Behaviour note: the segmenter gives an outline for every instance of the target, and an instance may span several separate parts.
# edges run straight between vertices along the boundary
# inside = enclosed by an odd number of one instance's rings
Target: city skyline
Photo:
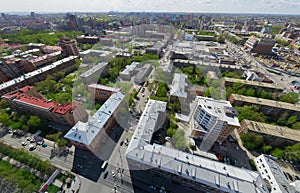
[[[227,1],[223,0],[196,0],[198,1],[186,0],[182,1],[176,0],[151,0],[147,1],[129,0],[128,1],[122,0],[116,0],[107,2],[92,0],[88,3],[82,0],[76,0],[72,1],[72,4],[58,0],[52,0],[54,1],[47,0],[43,1],[43,4],[37,4],[35,0],[28,0],[20,2],[19,0],[13,0],[2,5],[2,12],[29,12],[33,11],[38,12],[105,12],[109,11],[130,12],[139,12],[143,11],[148,12],[191,12],[198,13],[196,12],[213,13],[251,13],[274,14],[299,14],[300,4],[300,0],[284,0],[274,1],[266,0],[260,1],[256,0],[252,1],[248,0],[243,1],[239,0],[231,0]]]

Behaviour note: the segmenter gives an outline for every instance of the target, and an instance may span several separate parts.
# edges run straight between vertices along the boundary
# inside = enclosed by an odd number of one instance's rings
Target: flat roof
[[[296,130],[288,128],[289,127],[280,126],[269,124],[244,119],[243,122],[244,123],[246,124],[248,129],[251,131],[257,132],[278,137],[299,142],[300,140],[300,130]]]
[[[296,192],[294,188],[289,184],[287,179],[281,169],[279,165],[276,161],[277,158],[267,155],[262,154],[256,158],[255,157],[255,162],[259,162],[259,164],[261,159],[263,164],[266,168],[259,169],[261,168],[259,168],[257,169],[261,172],[265,172],[266,174],[265,170],[269,170],[268,174],[270,177],[270,179],[266,178],[267,182],[268,181],[273,183],[270,183],[273,190],[274,188],[276,189],[271,191],[277,192],[288,193]]]
[[[262,87],[267,88],[282,90],[284,90],[284,88],[280,86],[274,84],[268,83],[259,82],[255,81],[249,81],[241,79],[230,78],[224,77],[224,80],[227,82],[231,82],[233,83],[240,82],[247,85]]]
[[[231,65],[225,64],[221,64],[214,62],[197,61],[195,60],[187,60],[175,59],[174,62],[175,63],[177,62],[185,64],[189,64],[197,66],[202,66],[217,67],[221,67],[231,69],[244,69],[240,66]]]
[[[175,96],[183,98],[187,98],[187,91],[186,93],[185,88],[187,85],[186,81],[187,77],[186,75],[182,74],[175,73],[174,76],[171,87],[170,94],[171,96]]]
[[[89,145],[101,130],[106,123],[109,119],[114,113],[117,109],[121,103],[124,97],[124,95],[120,92],[112,94],[109,99],[105,102],[89,120],[87,123],[82,123],[84,122],[79,121],[72,127],[64,137],[71,140],[87,145]]]
[[[197,95],[198,105],[199,106],[201,106],[201,108],[211,115],[217,117],[221,120],[226,122],[229,124],[237,126],[240,126],[240,124],[237,116],[227,116],[226,113],[225,109],[229,108],[233,108],[230,102],[228,101],[220,100],[216,100],[216,99],[198,96]],[[234,110],[236,111],[235,108]]]
[[[94,84],[96,83],[88,85],[88,88],[93,88],[97,90],[104,90],[114,92],[120,92],[121,90],[120,88],[116,88],[104,85],[98,84]]]
[[[164,146],[156,144],[150,144],[154,129],[159,113],[164,113],[166,108],[167,103],[153,100],[149,100],[137,126],[126,152],[126,157],[148,166],[162,170],[187,179],[201,183],[222,191],[229,192],[237,192],[258,193],[269,192],[260,174],[256,172],[231,166],[220,162],[214,161]]]
[[[0,86],[0,90],[7,88],[16,84],[17,83],[25,81],[25,80],[38,75],[46,71],[53,69],[58,66],[70,61],[76,58],[78,58],[78,56],[70,56],[68,57],[63,59],[55,62],[51,64],[37,70],[33,71],[21,76],[11,80],[7,82],[2,83]]]
[[[96,73],[100,70],[107,66],[109,64],[106,62],[102,62],[94,66],[90,69],[81,74],[80,77],[81,77],[85,78],[90,76]]]
[[[300,111],[300,105],[298,104],[294,104],[283,102],[271,100],[259,98],[247,96],[236,94],[231,94],[232,97],[233,95],[234,100],[238,101],[242,101],[254,104],[257,104],[263,106],[275,107],[278,108],[291,110],[296,111]]]

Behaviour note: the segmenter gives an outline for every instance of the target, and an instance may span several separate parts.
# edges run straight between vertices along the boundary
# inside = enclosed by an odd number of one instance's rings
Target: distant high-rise
[[[35,12],[31,12],[30,14],[32,19],[35,19],[36,17]]]
[[[68,26],[71,30],[80,30],[81,28],[84,24],[84,22],[82,18],[78,18],[76,15],[72,14],[67,14],[67,16],[66,16],[68,20],[67,22]]]
[[[76,40],[67,38],[63,38],[59,40],[59,47],[60,45],[63,51],[63,55],[66,56],[79,56],[79,52],[76,44]]]

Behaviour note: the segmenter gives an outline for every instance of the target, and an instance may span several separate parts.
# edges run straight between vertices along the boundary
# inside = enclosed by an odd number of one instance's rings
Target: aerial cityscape
[[[225,193],[300,193],[300,0],[261,1],[219,0],[154,0],[144,1],[140,0],[90,1],[76,0],[72,1],[46,0],[42,2],[12,0],[1,4],[0,32],[0,193]]]

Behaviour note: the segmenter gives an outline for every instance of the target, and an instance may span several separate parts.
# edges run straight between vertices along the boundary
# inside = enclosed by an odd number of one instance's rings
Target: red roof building
[[[81,103],[76,102],[72,103],[60,104],[56,102],[42,98],[34,88],[35,87],[27,86],[8,94],[2,96],[2,98],[5,98],[11,105],[15,109],[30,113],[31,114],[36,115],[42,118],[62,124],[67,125],[73,126],[79,121],[86,122],[88,118],[88,115],[86,111],[82,106]]]

